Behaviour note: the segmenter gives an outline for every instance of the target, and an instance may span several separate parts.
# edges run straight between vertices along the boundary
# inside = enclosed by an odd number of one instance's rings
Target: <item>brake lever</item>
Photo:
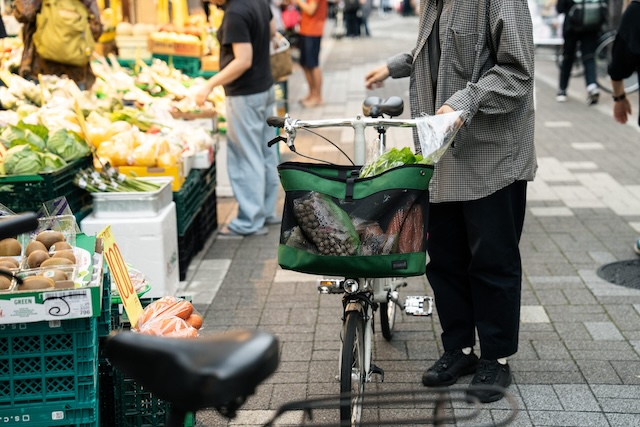
[[[275,144],[279,142],[286,142],[287,140],[288,139],[284,137],[279,135],[273,139],[268,142],[268,147],[272,147]]]

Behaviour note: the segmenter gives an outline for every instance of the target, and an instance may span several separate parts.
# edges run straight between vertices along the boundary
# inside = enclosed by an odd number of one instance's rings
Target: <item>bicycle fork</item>
[[[379,374],[382,382],[384,382],[384,370],[372,363],[373,347],[373,337],[374,327],[373,323],[374,315],[374,309],[373,305],[365,293],[346,296],[343,300],[344,310],[343,319],[346,319],[350,312],[359,312],[362,320],[363,340],[363,357],[364,355],[363,371],[365,374],[364,382],[367,383],[371,382],[373,374]],[[341,339],[341,348],[340,355],[344,351],[343,347],[344,339]],[[360,381],[360,378],[351,378],[355,381]],[[354,372],[353,375],[359,375]]]

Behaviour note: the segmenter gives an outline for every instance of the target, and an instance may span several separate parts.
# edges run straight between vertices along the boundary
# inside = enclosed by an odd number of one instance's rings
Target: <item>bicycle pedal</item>
[[[381,368],[373,364],[372,363],[370,373],[372,374],[376,374],[380,375],[381,379],[381,382],[384,382],[384,370]]]
[[[344,293],[343,285],[344,279],[317,279],[317,289],[320,294],[335,294]]]
[[[407,296],[405,302],[405,313],[409,315],[416,316],[430,316],[433,311],[433,298],[428,296]]]

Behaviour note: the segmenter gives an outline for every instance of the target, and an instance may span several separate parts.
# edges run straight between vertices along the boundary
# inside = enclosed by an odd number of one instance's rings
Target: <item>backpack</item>
[[[569,20],[571,29],[576,32],[596,32],[600,30],[607,19],[608,13],[608,3],[604,0],[576,0],[568,12],[566,19]]]
[[[36,18],[36,29],[33,38],[36,51],[42,58],[64,64],[79,66],[83,66],[88,63],[94,50],[96,43],[91,32],[88,8],[79,0],[43,0],[41,9]]]

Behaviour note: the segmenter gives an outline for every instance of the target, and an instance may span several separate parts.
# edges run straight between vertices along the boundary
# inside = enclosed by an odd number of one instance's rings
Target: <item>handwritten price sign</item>
[[[112,279],[115,283],[124,307],[132,326],[135,327],[140,316],[143,310],[139,299],[135,291],[129,275],[127,267],[123,259],[109,225],[96,236],[102,238],[104,246],[104,256],[108,265]]]

